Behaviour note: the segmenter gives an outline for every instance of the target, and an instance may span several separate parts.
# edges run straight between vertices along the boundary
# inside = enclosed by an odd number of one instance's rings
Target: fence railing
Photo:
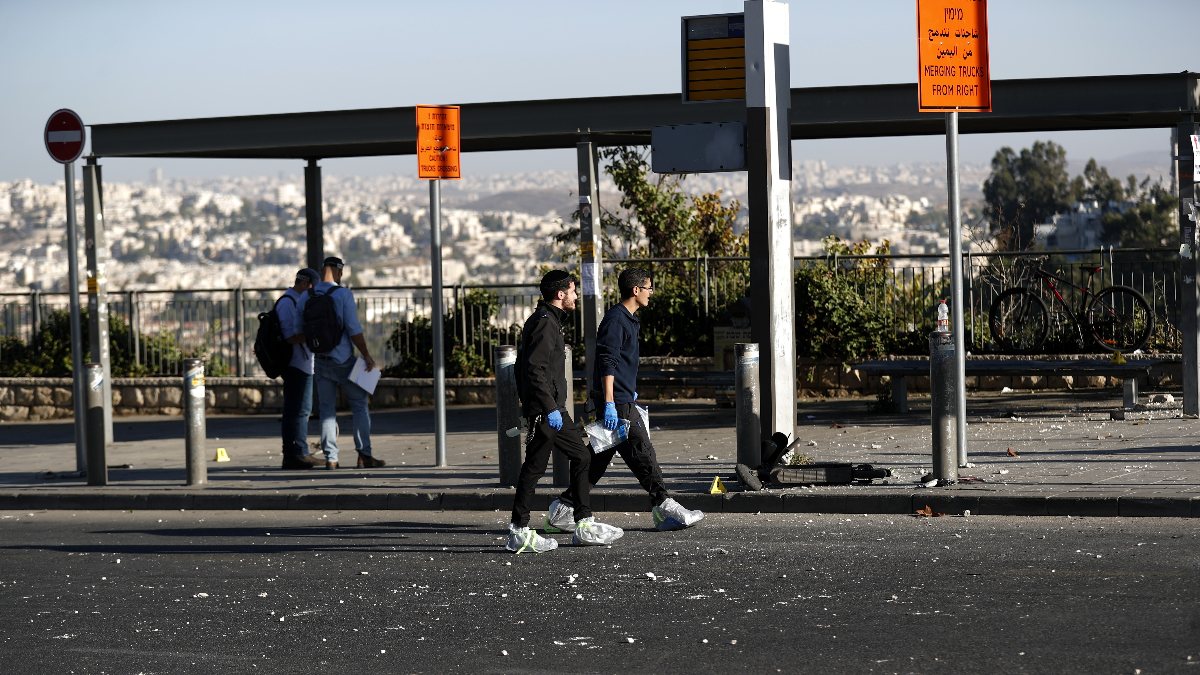
[[[153,374],[179,374],[183,357],[206,357],[212,375],[254,375],[260,373],[251,351],[259,313],[270,309],[281,289],[241,288],[192,291],[109,291],[109,315],[128,330],[112,331],[112,348],[125,350],[141,371]],[[744,318],[749,277],[748,258],[692,257],[605,261],[605,306],[616,301],[615,271],[633,263],[650,270],[658,287],[674,284],[679,306],[668,308],[651,304],[643,318],[643,355],[712,355],[711,327]],[[796,257],[796,269],[823,266],[834,274],[861,275],[866,264],[884,260],[885,283],[862,283],[862,299],[874,308],[887,310],[897,334],[925,333],[932,328],[937,300],[950,297],[949,269],[946,255],[859,255]],[[459,368],[490,371],[491,345],[514,342],[538,297],[536,284],[472,284],[444,288],[446,332],[453,345],[448,358],[463,360]],[[376,358],[400,374],[419,374],[423,363],[431,358],[431,288],[427,286],[374,286],[353,288],[365,337]],[[1055,252],[1047,265],[1078,282],[1086,281],[1087,270],[1100,265],[1103,285],[1126,284],[1144,293],[1168,339],[1179,323],[1178,271],[1177,252],[1170,249],[1105,249]],[[1003,289],[1021,282],[1017,260],[1029,254],[1019,253],[964,254],[967,340],[974,350],[988,350],[987,313],[993,298]],[[61,322],[69,303],[68,293],[0,292],[0,327],[3,337],[31,345],[34,336],[51,321]],[[0,340],[0,373],[8,372],[14,354],[10,340]],[[577,344],[582,342],[580,321],[567,325]]]

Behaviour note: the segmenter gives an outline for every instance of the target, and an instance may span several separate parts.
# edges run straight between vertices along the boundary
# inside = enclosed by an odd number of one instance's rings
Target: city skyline
[[[0,181],[61,179],[62,169],[47,157],[41,137],[46,118],[60,106],[75,109],[87,124],[415,105],[679,92],[679,20],[684,16],[742,11],[742,1],[704,0],[569,6],[541,1],[512,6],[466,0],[435,6],[374,2],[327,3],[293,2],[152,4],[127,0],[100,5],[70,1],[53,5],[10,3],[0,5],[0,58],[9,66],[0,73],[6,103],[0,110]],[[1188,28],[1200,22],[1200,5],[1169,0],[1036,3],[1031,0],[1010,0],[989,5],[990,66],[993,79],[1150,73],[1200,69],[1189,47]],[[916,82],[916,2],[811,5],[790,2],[792,87]],[[1168,153],[1169,131],[1160,129],[1046,134],[964,135],[959,142],[964,161],[986,162],[1000,145],[1021,147],[1046,137],[1062,144],[1076,163],[1093,156],[1102,162],[1137,153]],[[944,140],[934,137],[796,141],[793,155],[842,165],[943,160]],[[299,162],[236,160],[120,160],[104,161],[107,179],[142,180],[157,166],[170,178],[300,173]],[[574,168],[573,151],[464,154],[464,172],[492,173],[521,170]],[[323,160],[326,172],[343,175],[415,174],[412,157]]]

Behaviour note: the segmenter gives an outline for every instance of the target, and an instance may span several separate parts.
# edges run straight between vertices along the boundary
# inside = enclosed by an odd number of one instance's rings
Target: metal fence
[[[212,375],[254,375],[260,373],[251,351],[260,312],[269,310],[281,289],[226,289],[198,291],[120,291],[108,293],[110,316],[130,329],[113,334],[113,348],[128,350],[134,362],[151,374],[179,374],[183,357],[205,357]],[[615,271],[633,263],[651,271],[658,287],[675,284],[677,308],[659,307],[643,321],[644,355],[711,355],[711,327],[731,320],[745,304],[749,273],[749,259],[696,257],[605,261],[605,306],[616,301]],[[878,264],[871,283],[862,283],[862,299],[873,308],[887,310],[897,334],[925,334],[932,328],[937,300],[949,297],[949,269],[945,255],[848,255],[795,258],[796,268],[823,267],[838,275],[864,275],[863,269]],[[447,332],[460,358],[475,359],[475,364],[490,372],[492,345],[516,343],[520,327],[538,298],[536,285],[479,284],[444,288]],[[1156,331],[1158,341],[1178,339],[1178,253],[1169,249],[1058,251],[1045,265],[1082,284],[1090,267],[1102,267],[1096,286],[1118,284],[1131,286],[1145,294],[1163,330]],[[375,358],[388,366],[431,359],[431,288],[427,286],[380,286],[353,288],[366,340]],[[1004,289],[1023,282],[1017,261],[1032,254],[993,253],[964,255],[967,340],[974,350],[988,351],[987,313],[993,298]],[[0,326],[3,336],[28,344],[54,311],[65,312],[69,304],[68,293],[0,292]],[[0,373],[6,372],[12,357],[0,339]],[[580,322],[572,321],[567,328],[577,344],[582,343]]]

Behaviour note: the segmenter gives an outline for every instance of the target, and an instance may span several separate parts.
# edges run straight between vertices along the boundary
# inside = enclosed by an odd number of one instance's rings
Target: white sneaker
[[[519,554],[526,551],[540,553],[556,549],[559,544],[556,540],[540,536],[536,531],[526,527],[517,527],[510,522],[508,539],[505,549]]]
[[[573,545],[608,545],[621,538],[624,533],[621,528],[599,522],[592,517],[588,517],[577,521],[572,539]]]
[[[556,498],[551,503],[548,510],[545,523],[544,530],[549,533],[574,532],[576,527],[573,510],[573,507]]]
[[[705,514],[699,510],[690,510],[685,508],[672,498],[668,498],[663,502],[652,509],[652,516],[655,526],[659,530],[675,530],[687,528],[703,520]]]

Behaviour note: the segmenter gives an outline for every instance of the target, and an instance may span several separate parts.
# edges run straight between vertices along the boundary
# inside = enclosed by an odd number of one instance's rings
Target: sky
[[[680,17],[743,11],[739,0],[607,0],[589,3],[558,0],[325,1],[293,0],[58,1],[0,0],[0,182],[27,179],[48,183],[63,178],[62,168],[48,157],[42,140],[46,120],[56,108],[72,108],[89,124],[439,104],[673,93],[680,91]],[[988,9],[990,66],[993,79],[1160,73],[1200,70],[1194,32],[1200,24],[1200,1],[1181,0],[992,0]],[[917,81],[915,0],[791,0],[790,13],[792,87],[888,84]],[[1024,147],[1048,138],[1064,145],[1073,162],[1113,159],[1149,151],[1169,153],[1167,129],[1046,134],[960,136],[960,160],[985,164],[1000,146]],[[842,165],[945,161],[943,136],[795,142],[792,156]],[[156,166],[169,178],[302,174],[301,162],[250,160],[181,160],[103,159],[105,180],[145,180]],[[480,174],[543,169],[574,170],[574,149],[463,155],[463,172]],[[322,161],[326,175],[416,174],[413,156]]]

